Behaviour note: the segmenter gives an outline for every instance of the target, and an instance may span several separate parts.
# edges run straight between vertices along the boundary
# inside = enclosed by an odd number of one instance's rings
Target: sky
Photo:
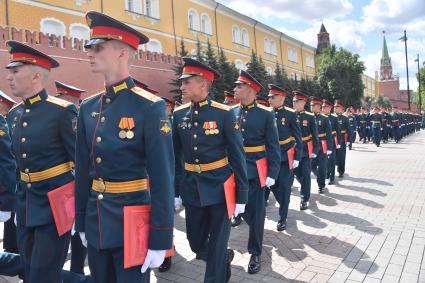
[[[407,43],[410,89],[417,90],[418,83],[416,79],[417,67],[415,60],[419,53],[421,66],[425,59],[425,0],[218,0],[218,2],[287,34],[312,46],[317,47],[317,35],[323,22],[330,36],[331,43],[355,53],[359,54],[366,67],[365,74],[374,77],[375,71],[379,71],[383,42],[383,31],[385,31],[389,53],[393,66],[393,73],[400,76],[401,89],[407,89],[407,81],[404,43],[398,39],[403,36],[403,30],[407,31]]]

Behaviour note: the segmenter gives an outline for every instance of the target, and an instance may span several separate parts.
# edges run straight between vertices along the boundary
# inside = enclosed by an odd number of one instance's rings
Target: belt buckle
[[[201,167],[200,165],[196,164],[194,166],[195,170],[197,173],[201,173],[202,172]]]
[[[29,173],[21,172],[21,174],[23,178],[20,179],[25,179],[22,181],[29,182],[30,182],[30,177]]]
[[[105,183],[103,179],[99,178],[99,187],[102,192],[105,192],[106,191],[106,187]]]

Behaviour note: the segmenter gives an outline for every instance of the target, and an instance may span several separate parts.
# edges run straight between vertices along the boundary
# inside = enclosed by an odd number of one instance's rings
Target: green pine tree
[[[252,51],[251,59],[248,65],[247,71],[264,87],[258,94],[258,96],[263,97],[267,97],[267,86],[271,79],[267,72],[263,61],[261,57],[258,57],[256,53]]]
[[[219,71],[219,67],[216,54],[215,53],[209,40],[208,39],[207,45],[207,49],[205,55],[205,62],[208,66],[217,71]],[[221,99],[220,98],[220,89],[221,80],[223,79],[217,79],[213,84],[209,92],[211,98],[215,100]]]
[[[228,62],[224,52],[223,49],[220,48],[218,55],[218,71],[222,74],[222,78],[216,82],[216,86],[218,91],[217,95],[215,99],[218,101],[223,101],[224,99],[224,91],[232,91],[235,85],[234,82],[235,82],[238,76],[238,71],[234,64]]]
[[[175,100],[181,103],[181,94],[180,87],[181,83],[178,79],[180,76],[183,70],[183,62],[182,60],[175,64],[172,68],[172,69],[175,74],[175,79],[172,79],[170,83],[168,84],[172,85],[173,89],[170,91]],[[179,56],[182,57],[188,56],[188,51],[186,50],[183,38],[181,38],[180,45],[180,49],[178,53]]]
[[[196,46],[196,50],[195,59],[199,61],[200,62],[205,62],[205,57],[203,53],[203,50],[202,45],[198,37],[197,39]]]

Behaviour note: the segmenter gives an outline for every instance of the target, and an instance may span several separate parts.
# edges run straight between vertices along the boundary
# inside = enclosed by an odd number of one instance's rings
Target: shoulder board
[[[323,117],[328,118],[328,116],[322,113],[320,115]]]
[[[229,107],[232,109],[234,109],[240,107],[240,104],[236,104],[232,106]]]
[[[311,116],[314,116],[314,114],[308,111],[305,111],[305,113]]]
[[[96,94],[94,94],[85,98],[84,100],[83,98],[83,101],[87,101],[92,99],[98,96],[99,96],[105,92],[103,91],[100,92]]]
[[[345,114],[341,115],[348,118],[349,117]]]
[[[284,109],[290,111],[291,112],[295,112],[295,110],[293,108],[287,107],[285,105]]]
[[[330,115],[337,118],[338,116],[334,113],[333,113]]]
[[[21,102],[14,105],[14,106],[10,108],[9,113],[13,110],[19,106],[23,104],[23,102]]]
[[[220,109],[227,111],[228,111],[232,108],[230,106],[216,102],[217,101],[211,101],[211,107],[217,108]]]
[[[173,110],[175,111],[173,112],[176,112],[183,109],[190,107],[191,103],[189,102],[187,103],[186,103],[182,105],[181,105]]]
[[[143,89],[138,87],[134,87],[130,90],[134,93],[152,102],[156,102],[162,100],[162,98]]]
[[[272,108],[265,106],[261,104],[257,104],[257,107],[270,112],[272,111]]]
[[[45,100],[49,102],[65,108],[71,105],[73,105],[73,103],[67,101],[56,97],[51,96],[47,96],[49,97]]]

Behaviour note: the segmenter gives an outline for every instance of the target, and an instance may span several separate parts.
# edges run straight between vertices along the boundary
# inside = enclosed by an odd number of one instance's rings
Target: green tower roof
[[[383,43],[382,58],[384,60],[388,60],[390,59],[387,45],[385,35],[384,35],[383,39]]]

